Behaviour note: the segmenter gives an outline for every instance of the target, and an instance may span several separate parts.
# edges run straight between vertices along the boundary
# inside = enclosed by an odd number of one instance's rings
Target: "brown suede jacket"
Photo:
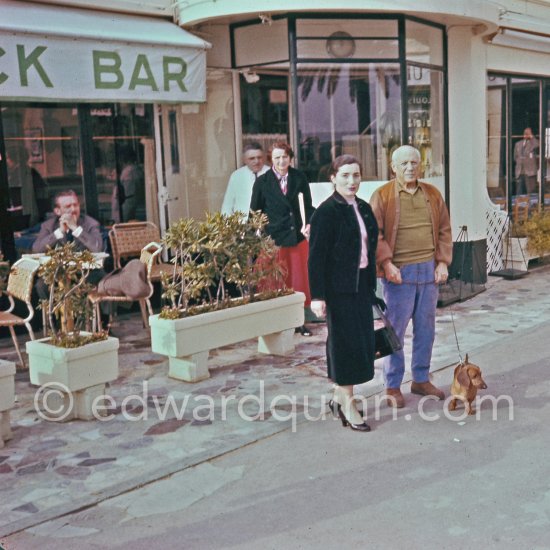
[[[377,276],[384,277],[382,266],[384,262],[393,258],[393,251],[395,246],[399,222],[400,206],[398,191],[398,185],[396,180],[391,180],[376,190],[369,201],[375,215],[379,228],[379,238],[376,257],[377,267]],[[443,262],[449,266],[452,260],[452,235],[448,210],[442,196],[436,187],[430,184],[419,181],[418,184],[422,190],[429,208],[432,224],[435,249],[435,263]]]

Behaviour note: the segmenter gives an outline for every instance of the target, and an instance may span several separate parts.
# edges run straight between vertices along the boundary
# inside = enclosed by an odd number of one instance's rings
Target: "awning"
[[[67,100],[81,102],[93,101],[142,102],[204,102],[206,98],[206,50],[211,45],[167,20],[148,17],[70,8],[9,0],[0,0],[0,101],[13,100]]]

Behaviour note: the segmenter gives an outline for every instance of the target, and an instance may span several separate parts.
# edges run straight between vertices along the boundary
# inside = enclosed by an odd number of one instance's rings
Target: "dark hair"
[[[281,141],[277,141],[272,144],[269,149],[269,156],[271,159],[271,155],[274,149],[280,149],[284,150],[291,160],[294,158],[294,153],[291,147],[287,142]]]
[[[329,176],[335,176],[340,168],[345,165],[354,164],[358,164],[360,170],[362,173],[362,168],[361,164],[357,159],[357,158],[352,155],[347,154],[343,154],[335,158],[332,162],[330,167]]]
[[[260,143],[255,141],[248,143],[244,145],[243,150],[243,154],[251,150],[258,150],[263,151],[263,149]]]

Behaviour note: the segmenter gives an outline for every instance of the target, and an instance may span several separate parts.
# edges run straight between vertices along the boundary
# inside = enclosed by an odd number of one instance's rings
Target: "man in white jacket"
[[[250,202],[254,183],[257,177],[269,170],[269,166],[265,164],[265,155],[261,145],[257,142],[252,142],[244,145],[243,156],[243,160],[244,166],[236,170],[231,174],[221,209],[221,213],[228,214],[238,211],[242,212],[248,216]]]

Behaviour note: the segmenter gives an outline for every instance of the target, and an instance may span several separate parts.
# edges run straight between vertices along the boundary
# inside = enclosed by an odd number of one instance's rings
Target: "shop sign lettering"
[[[0,34],[0,97],[72,98],[93,100],[114,98],[118,100],[187,101],[204,101],[205,87],[205,55],[203,50],[182,49],[128,44],[97,48],[83,42],[71,41],[70,45],[60,39],[45,44],[36,39],[21,43],[21,36],[16,43],[13,36]]]

